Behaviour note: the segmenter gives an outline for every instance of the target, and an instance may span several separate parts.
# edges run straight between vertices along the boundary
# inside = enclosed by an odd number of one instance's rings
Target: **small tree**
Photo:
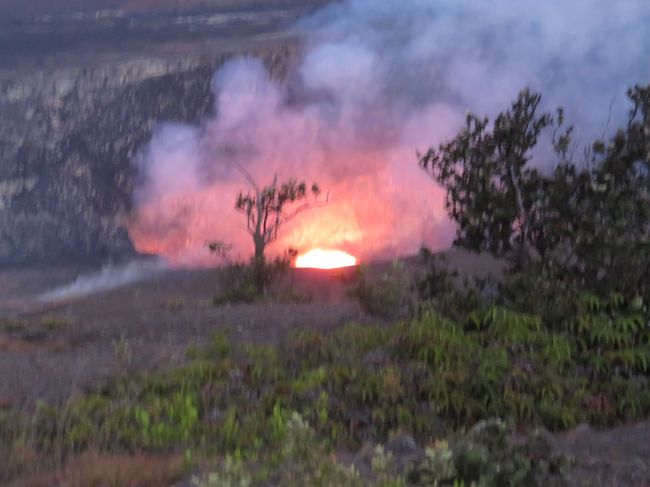
[[[537,189],[542,180],[537,171],[527,166],[541,131],[555,123],[550,113],[536,114],[542,96],[524,89],[508,110],[497,117],[490,131],[488,118],[480,118],[471,113],[467,115],[465,128],[450,142],[419,156],[420,165],[440,184],[447,190],[446,206],[452,219],[458,223],[455,245],[478,251],[486,250],[500,257],[518,246],[517,261],[522,266],[527,256],[527,246],[532,243],[531,232],[531,214],[535,209],[539,196]],[[558,126],[562,124],[562,113],[559,109]],[[560,138],[557,143],[566,144],[566,139]]]
[[[419,157],[419,162],[447,191],[446,205],[452,219],[458,223],[455,244],[474,250],[485,250],[497,255],[505,255],[514,245],[518,245],[517,262],[521,270],[528,255],[527,247],[534,248],[540,258],[534,265],[545,279],[561,283],[567,288],[593,291],[603,295],[617,291],[629,297],[640,296],[650,302],[650,133],[650,87],[636,87],[627,93],[633,105],[626,128],[619,129],[611,139],[594,141],[589,164],[577,165],[567,157],[571,130],[558,131],[563,122],[563,113],[559,109],[557,121],[547,113],[535,115],[541,97],[524,90],[508,111],[500,114],[490,131],[487,120],[468,114],[466,127],[450,142]],[[560,160],[552,174],[546,175],[526,166],[541,132],[548,127],[554,127],[552,141]]]
[[[263,287],[264,281],[262,276],[265,266],[265,252],[267,245],[271,243],[277,239],[282,226],[304,211],[322,204],[316,200],[320,194],[320,190],[317,184],[313,183],[309,188],[304,181],[290,180],[279,184],[276,176],[270,185],[261,188],[248,173],[244,173],[252,188],[247,193],[240,192],[236,198],[235,208],[246,216],[247,224],[247,229],[253,239],[254,247],[253,265],[257,276],[258,287]]]
[[[554,223],[560,223],[564,233],[570,237],[570,245],[561,247],[569,250],[566,268],[585,285],[604,294],[612,288],[629,296],[640,295],[650,300],[650,189],[650,85],[629,90],[628,95],[633,105],[627,125],[619,130],[608,140],[598,140],[593,143],[591,169],[576,170],[561,164],[554,174],[553,188],[562,187],[570,189],[556,198]]]

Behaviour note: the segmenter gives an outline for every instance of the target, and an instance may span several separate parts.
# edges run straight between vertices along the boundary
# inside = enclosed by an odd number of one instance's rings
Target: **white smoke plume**
[[[444,194],[418,167],[415,154],[454,136],[468,111],[491,115],[506,107],[525,86],[542,92],[545,110],[564,106],[582,144],[611,130],[623,120],[627,109],[625,90],[633,84],[650,82],[647,48],[650,44],[650,2],[644,0],[511,1],[413,0],[343,0],[298,23],[306,44],[304,55],[289,80],[280,84],[271,80],[261,62],[250,58],[231,60],[215,74],[213,88],[216,99],[216,114],[199,126],[162,124],[137,163],[143,179],[135,194],[137,213],[129,232],[140,250],[160,254],[179,264],[210,262],[205,242],[216,238],[233,243],[235,257],[245,257],[252,251],[243,216],[233,210],[236,193],[248,187],[237,166],[243,166],[264,186],[276,176],[316,181],[330,194],[329,205],[303,214],[288,226],[274,248],[277,253],[289,245],[304,251],[314,246],[347,250],[362,258],[412,253],[423,244],[439,249],[450,244],[454,230],[444,211]],[[539,164],[549,167],[555,159],[542,153]]]
[[[80,276],[72,282],[46,292],[40,296],[39,301],[44,302],[53,302],[76,298],[109,291],[137,282],[153,278],[163,272],[168,268],[166,263],[161,259],[148,259],[146,260],[135,260],[119,265],[108,264],[103,266],[99,272]]]

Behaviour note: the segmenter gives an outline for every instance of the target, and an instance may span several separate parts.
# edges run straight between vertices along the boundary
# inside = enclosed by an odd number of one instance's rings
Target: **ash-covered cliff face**
[[[0,72],[0,265],[73,259],[92,259],[133,253],[125,224],[129,216],[131,190],[135,174],[132,163],[133,158],[149,139],[157,123],[165,121],[195,122],[213,110],[210,82],[215,69],[229,57],[240,54],[252,54],[261,58],[277,76],[283,76],[299,49],[297,41],[287,36],[256,40],[217,42],[207,45],[181,45],[150,55],[140,49],[137,53],[104,55],[104,59],[87,59],[70,63],[68,52],[68,67],[42,68],[33,65]]]

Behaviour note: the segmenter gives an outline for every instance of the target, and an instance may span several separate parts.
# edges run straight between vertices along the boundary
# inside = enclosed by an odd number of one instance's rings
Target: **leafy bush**
[[[248,264],[234,264],[221,270],[221,281],[225,287],[213,299],[213,305],[218,306],[230,303],[251,303],[265,296],[268,292],[271,285],[276,282],[290,270],[291,263],[295,251],[289,249],[283,256],[277,257],[269,262],[265,260],[257,263],[254,259]]]
[[[421,248],[419,256],[418,273],[415,277],[419,310],[422,313],[432,309],[446,316],[456,319],[461,319],[467,315],[468,310],[484,307],[488,304],[493,304],[498,286],[491,278],[480,279],[473,277],[466,277],[462,283],[458,281],[458,273],[449,271],[444,267],[445,256],[439,254],[435,254],[426,248]]]
[[[409,306],[412,294],[412,283],[402,261],[395,261],[388,270],[382,273],[377,277],[371,277],[366,269],[359,267],[357,282],[350,294],[356,297],[364,310],[373,315],[384,317],[402,316],[410,312]]]
[[[260,297],[255,278],[253,267],[242,264],[235,264],[221,270],[221,281],[225,287],[213,298],[213,305],[218,306],[230,303],[251,303]]]
[[[193,483],[196,487],[251,487],[253,484],[253,479],[243,461],[232,456],[228,455],[225,460],[221,463],[219,471],[212,472],[192,479]]]
[[[510,440],[511,432],[504,422],[497,420],[481,421],[471,429],[468,434],[456,441],[453,450],[453,459],[457,477],[463,479],[466,483],[490,486],[516,486],[520,485],[545,487],[560,484],[563,479],[562,473],[567,465],[566,459],[557,452],[549,435],[539,430],[532,432],[523,445],[513,445]]]
[[[413,466],[408,475],[409,484],[418,486],[445,485],[516,486],[543,487],[565,485],[566,474],[568,459],[560,454],[551,436],[543,430],[534,430],[522,441],[514,443],[512,439],[512,429],[505,423],[497,418],[478,422],[468,433],[459,435],[449,441],[437,441],[432,447],[428,447],[423,461]]]
[[[55,331],[61,329],[67,328],[71,325],[70,321],[64,318],[50,315],[47,315],[42,318],[40,323],[43,328],[48,331]]]
[[[516,100],[491,123],[487,118],[468,113],[465,125],[452,140],[419,156],[420,165],[447,191],[446,205],[450,218],[457,222],[455,244],[471,250],[484,251],[511,259],[518,269],[526,271],[530,265],[541,267],[544,277],[559,281],[563,287],[579,292],[588,291],[605,297],[617,291],[630,299],[638,295],[650,301],[650,247],[649,243],[650,220],[650,129],[650,86],[636,86],[627,92],[632,106],[627,123],[607,140],[596,140],[582,161],[574,161],[570,150],[572,128],[564,129],[564,111],[558,108],[557,114],[539,113],[541,95],[526,89],[520,92]],[[532,154],[542,134],[549,133],[558,158],[553,174],[543,174],[534,167]]]
[[[167,299],[164,306],[168,311],[173,312],[178,312],[184,309],[186,305],[185,298],[178,296],[174,297],[171,297]]]
[[[476,425],[468,432],[449,441],[439,441],[429,448],[421,459],[414,458],[401,468],[397,466],[397,458],[381,444],[376,446],[370,459],[370,470],[362,474],[355,464],[349,465],[342,464],[329,454],[324,444],[300,415],[294,412],[287,415],[283,425],[283,443],[281,448],[254,457],[246,461],[228,454],[215,471],[194,479],[196,487],[247,487],[257,485],[320,486],[324,487],[361,486],[390,487],[452,485],[478,485],[486,487],[516,486],[539,487],[564,485],[567,460],[557,451],[547,433],[535,431],[519,444],[513,444],[511,430],[500,420],[484,421]]]
[[[0,328],[4,331],[8,333],[19,333],[24,331],[27,327],[27,323],[21,320],[12,319],[8,319],[1,322],[0,324]]]

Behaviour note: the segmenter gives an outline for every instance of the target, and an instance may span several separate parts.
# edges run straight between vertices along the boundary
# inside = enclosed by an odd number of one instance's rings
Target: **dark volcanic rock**
[[[214,108],[209,84],[215,69],[229,57],[238,54],[253,54],[261,58],[276,77],[282,77],[299,49],[296,39],[273,32],[262,35],[255,29],[255,36],[221,39],[217,37],[159,45],[143,50],[140,45],[130,53],[102,52],[98,58],[80,52],[77,60],[72,53],[47,57],[39,64],[42,53],[35,54],[21,65],[0,71],[0,265],[67,259],[91,259],[133,253],[125,224],[129,216],[134,173],[132,159],[150,138],[153,130],[159,122],[197,122]]]

